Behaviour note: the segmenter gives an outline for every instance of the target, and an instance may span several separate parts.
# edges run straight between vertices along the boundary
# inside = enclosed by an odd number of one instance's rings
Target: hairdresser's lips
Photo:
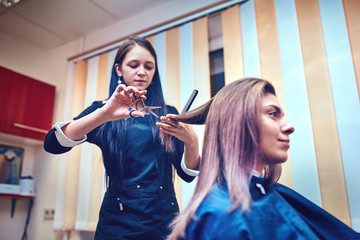
[[[135,83],[146,84],[147,81],[143,80],[134,80]]]
[[[140,79],[134,79],[133,82],[133,86],[139,89],[139,90],[143,90],[147,89],[150,83],[148,81]]]

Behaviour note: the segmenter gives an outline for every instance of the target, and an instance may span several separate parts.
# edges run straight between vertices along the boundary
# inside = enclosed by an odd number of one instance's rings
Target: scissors
[[[136,97],[133,91],[129,92],[134,94],[133,95],[135,99],[135,100],[134,104],[139,101],[141,101],[141,102],[143,106],[144,107],[140,110],[139,111],[141,112],[146,111],[156,117],[159,118],[157,114],[156,114],[151,110],[156,109],[162,108],[159,106],[152,106],[150,107],[146,105],[144,101],[140,97]],[[131,114],[134,110],[135,111],[137,110],[132,106],[130,106],[129,109],[130,113],[129,112],[130,117],[134,117]]]

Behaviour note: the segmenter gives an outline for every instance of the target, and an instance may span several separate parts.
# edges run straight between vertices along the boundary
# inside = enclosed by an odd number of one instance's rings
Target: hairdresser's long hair
[[[259,129],[257,123],[259,112],[260,100],[263,95],[267,93],[275,94],[275,90],[269,81],[256,78],[246,78],[234,82],[227,85],[223,88],[209,101],[203,105],[185,114],[177,116],[175,119],[182,122],[196,124],[201,124],[205,123],[205,130],[203,147],[198,179],[194,194],[187,208],[176,218],[172,224],[173,231],[168,238],[172,240],[182,238],[184,235],[186,227],[194,215],[197,208],[209,192],[214,184],[226,184],[230,197],[234,201],[230,211],[232,211],[241,207],[241,211],[245,211],[249,210],[251,199],[249,188],[251,177],[257,161],[261,160],[262,154],[259,145]],[[269,165],[265,168],[264,179],[271,184],[277,182],[281,173],[281,165]]]
[[[108,96],[110,98],[118,85],[119,76],[117,74],[114,65],[118,64],[121,66],[126,55],[134,46],[140,46],[148,50],[155,59],[155,72],[151,83],[147,89],[145,104],[149,106],[161,106],[161,109],[154,110],[161,116],[168,113],[162,90],[159,72],[157,62],[157,58],[156,53],[151,43],[144,38],[138,37],[131,37],[123,42],[120,47],[119,47],[114,61],[112,70]],[[134,120],[132,118],[108,122],[102,125],[99,133],[105,140],[106,144],[108,144],[109,150],[108,157],[110,159],[120,159],[120,162],[114,164],[120,164],[120,169],[123,171],[125,165],[123,157],[123,144],[125,140],[125,132],[132,122]],[[150,122],[154,141],[158,138],[161,140],[159,128],[154,124],[159,120],[150,114]],[[117,173],[116,173],[119,177],[123,176],[123,172]],[[171,141],[167,144],[171,145]]]

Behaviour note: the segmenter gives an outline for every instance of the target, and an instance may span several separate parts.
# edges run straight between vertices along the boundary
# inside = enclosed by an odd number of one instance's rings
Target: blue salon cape
[[[296,239],[342,239],[346,240],[351,239],[360,239],[360,235],[346,225],[324,210],[294,191],[281,184],[276,184],[272,186],[265,184],[262,178],[253,177],[250,186],[250,190],[253,201],[250,208],[250,212],[246,213],[242,213],[239,209],[231,212],[228,211],[232,204],[226,186],[222,185],[214,185],[211,191],[198,208],[193,219],[189,224],[186,230],[185,239],[198,240],[222,239],[226,240],[241,239],[269,239],[273,240]]]

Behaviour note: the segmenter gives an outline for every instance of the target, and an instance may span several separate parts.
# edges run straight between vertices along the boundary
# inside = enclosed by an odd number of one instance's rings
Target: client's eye
[[[268,114],[274,117],[276,117],[278,113],[277,111],[272,111],[274,112],[271,112]]]

